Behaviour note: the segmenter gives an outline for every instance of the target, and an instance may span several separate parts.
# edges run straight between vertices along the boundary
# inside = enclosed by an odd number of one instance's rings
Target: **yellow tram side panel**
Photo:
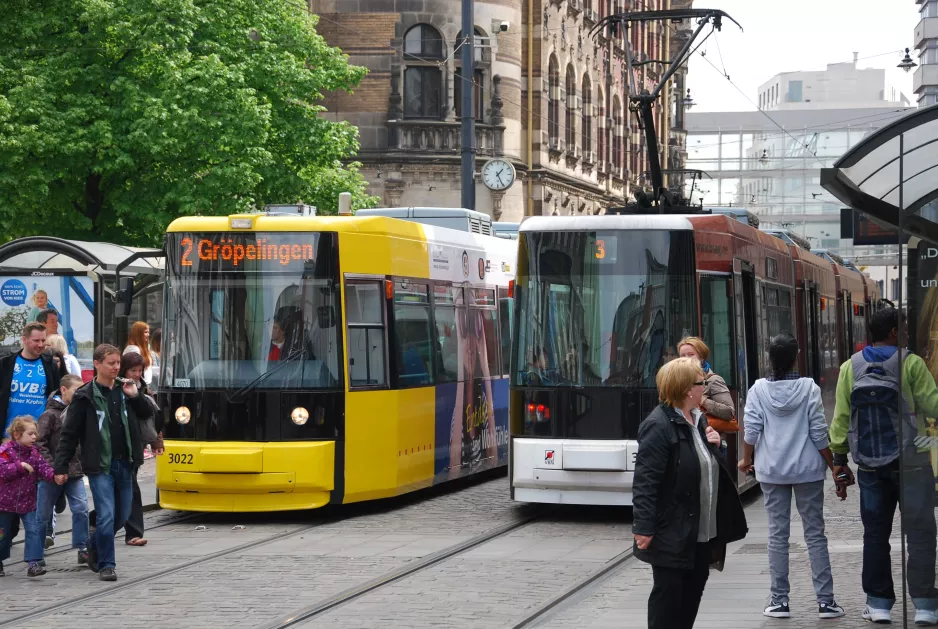
[[[352,391],[346,394],[344,502],[349,503],[394,496],[433,484],[435,392],[433,387],[400,390]],[[383,219],[381,224],[375,224],[377,233],[367,230],[371,225],[363,224],[361,231],[341,233],[339,244],[341,273],[429,278],[429,253],[425,235],[421,224]],[[348,365],[345,364],[345,380],[349,382]]]

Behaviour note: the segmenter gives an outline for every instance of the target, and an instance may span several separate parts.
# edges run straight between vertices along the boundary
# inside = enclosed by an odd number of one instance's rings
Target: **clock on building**
[[[496,191],[503,191],[510,187],[514,181],[516,176],[516,172],[512,164],[504,158],[496,158],[490,160],[484,164],[481,171],[483,183],[490,189]]]

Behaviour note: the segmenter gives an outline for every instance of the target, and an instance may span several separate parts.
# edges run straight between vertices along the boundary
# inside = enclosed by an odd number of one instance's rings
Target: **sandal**
[[[126,541],[125,543],[130,546],[136,546],[141,547],[147,545],[147,540],[137,537],[131,539]]]

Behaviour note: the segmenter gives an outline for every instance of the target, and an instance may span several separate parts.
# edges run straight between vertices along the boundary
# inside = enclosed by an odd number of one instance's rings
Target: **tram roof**
[[[0,246],[0,272],[12,270],[95,272],[104,275],[113,274],[117,266],[137,252],[159,252],[160,249],[130,247],[110,243],[69,240],[44,236],[35,236],[17,239]],[[163,257],[137,259],[126,267],[125,273],[140,274],[159,274],[163,268]]]
[[[525,218],[520,226],[520,232],[553,231],[585,231],[608,230],[694,230],[692,225],[686,216],[664,215],[602,215],[598,216],[538,216]]]

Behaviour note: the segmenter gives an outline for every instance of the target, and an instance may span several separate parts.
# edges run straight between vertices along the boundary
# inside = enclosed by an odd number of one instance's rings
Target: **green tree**
[[[157,244],[168,222],[179,216],[198,214],[224,215],[271,203],[308,202],[335,211],[338,191],[349,190],[360,207],[374,203],[356,166],[341,165],[358,151],[357,129],[346,123],[321,118],[323,92],[354,89],[366,71],[350,65],[341,50],[328,46],[315,30],[317,17],[308,13],[300,0],[6,0],[0,27],[0,240],[39,234],[147,245]]]

